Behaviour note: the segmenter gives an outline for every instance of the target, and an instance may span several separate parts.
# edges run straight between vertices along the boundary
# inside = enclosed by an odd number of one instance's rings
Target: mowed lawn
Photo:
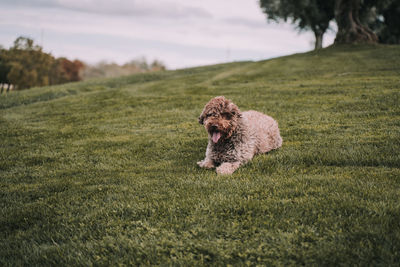
[[[399,266],[400,255],[400,46],[344,46],[257,62],[242,62],[84,82],[12,92],[0,98],[0,266],[66,265],[74,266],[159,265],[314,265]],[[279,122],[284,145],[278,150],[257,157],[230,176],[219,176],[212,170],[198,169],[196,162],[203,159],[207,142],[207,134],[197,119],[203,107],[211,98],[220,95],[230,98],[243,110],[254,109],[272,116]]]

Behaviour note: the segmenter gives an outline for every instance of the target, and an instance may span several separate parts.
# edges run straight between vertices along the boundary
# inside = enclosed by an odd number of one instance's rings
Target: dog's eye
[[[231,119],[232,115],[231,113],[223,113],[222,116],[227,119]]]

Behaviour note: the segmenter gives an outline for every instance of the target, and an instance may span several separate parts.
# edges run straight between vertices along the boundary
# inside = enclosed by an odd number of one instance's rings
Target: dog
[[[271,117],[259,112],[253,110],[242,112],[239,109],[232,101],[227,99],[223,96],[219,96],[210,100],[205,106],[198,120],[205,128],[208,134],[208,143],[204,160],[197,162],[198,166],[209,169],[216,168],[216,173],[224,175],[231,174],[241,166],[252,159],[256,154],[265,153],[274,149],[281,147],[283,141],[278,127],[278,123]]]

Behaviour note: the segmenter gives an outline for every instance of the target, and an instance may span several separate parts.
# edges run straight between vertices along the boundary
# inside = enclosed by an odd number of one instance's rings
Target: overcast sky
[[[57,57],[64,56],[70,59],[79,59],[92,64],[103,60],[116,62],[121,64],[143,56],[150,60],[159,59],[172,69],[234,61],[267,59],[273,57],[312,50],[314,38],[311,32],[300,33],[290,24],[267,23],[266,18],[259,7],[258,0],[97,0],[0,0],[0,45],[9,48],[18,36],[26,36],[32,38],[47,51]],[[325,34],[324,46],[331,44],[334,38],[334,33]]]

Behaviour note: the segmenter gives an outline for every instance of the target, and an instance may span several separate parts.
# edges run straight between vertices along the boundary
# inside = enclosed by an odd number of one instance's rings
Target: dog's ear
[[[198,119],[198,122],[203,125],[204,124],[205,114],[204,109]]]
[[[207,107],[209,104],[208,102],[204,107],[198,119],[198,122],[203,125],[204,123],[204,121],[206,117]]]
[[[200,115],[202,116],[199,116],[198,121],[200,124],[204,124],[204,116]]]
[[[228,104],[226,109],[228,113],[230,113],[232,117],[238,116],[236,117],[241,117],[241,113],[239,109],[233,102],[229,102],[229,104]]]

